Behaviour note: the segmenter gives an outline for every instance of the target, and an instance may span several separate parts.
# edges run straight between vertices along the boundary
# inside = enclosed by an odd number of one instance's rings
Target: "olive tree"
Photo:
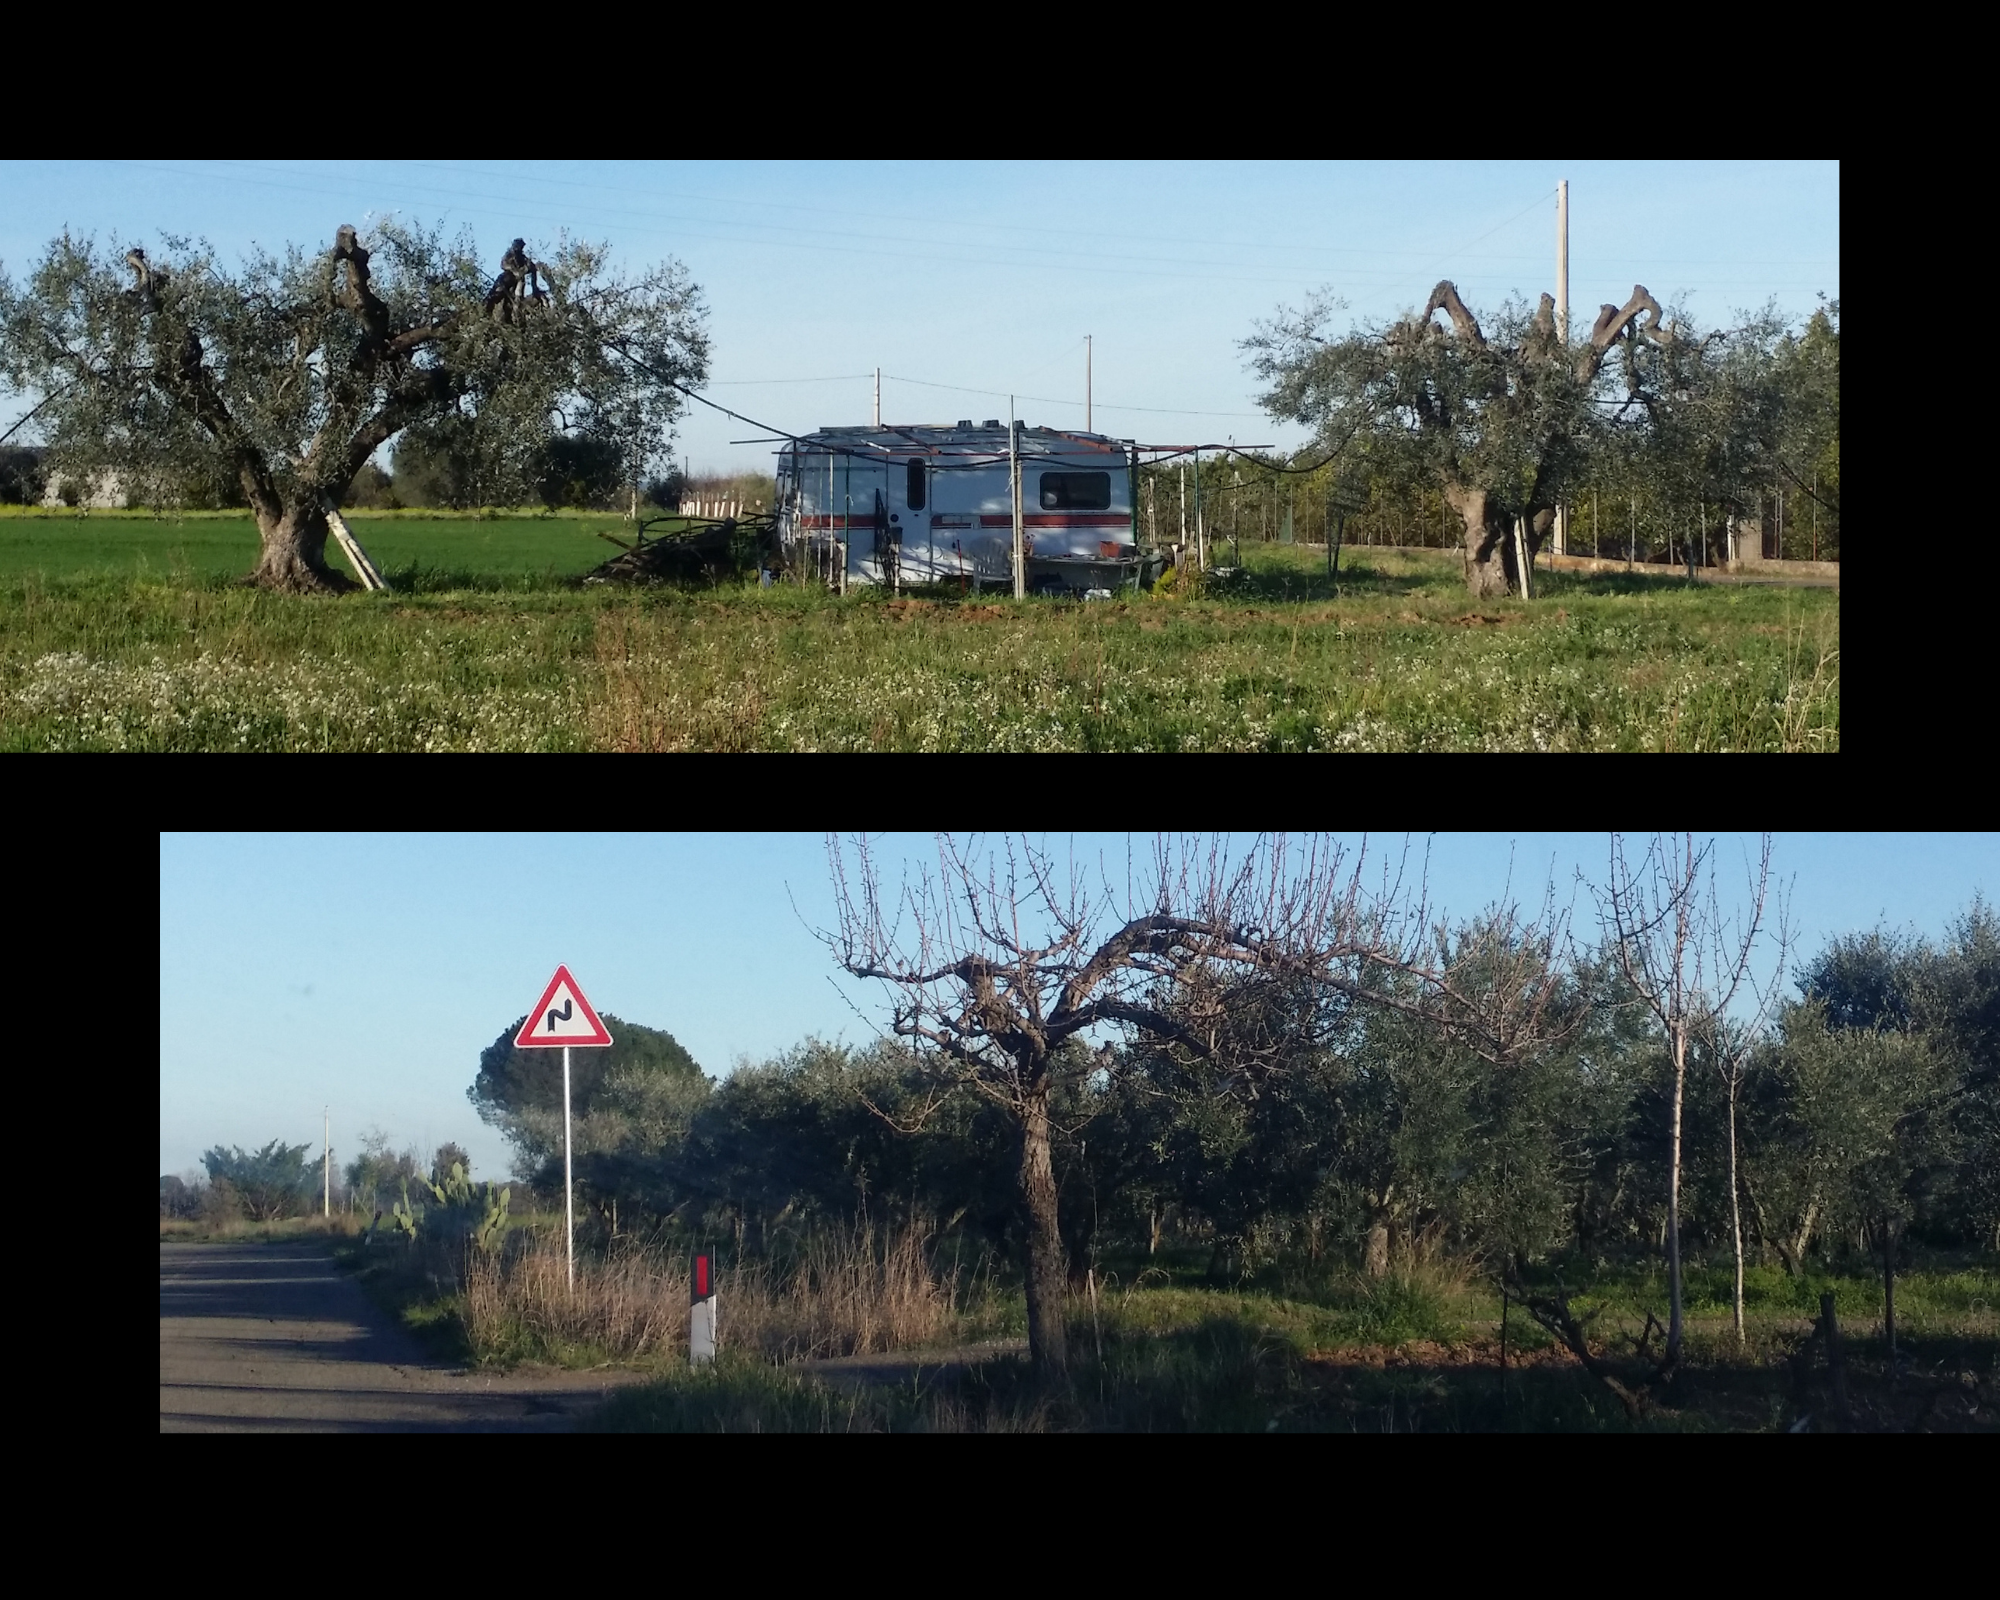
[[[1544,293],[1533,313],[1517,302],[1503,310],[1488,332],[1449,280],[1438,284],[1421,311],[1389,325],[1363,326],[1335,339],[1323,335],[1340,302],[1321,296],[1262,325],[1243,343],[1253,373],[1271,386],[1260,402],[1272,416],[1313,427],[1321,447],[1366,454],[1372,468],[1400,481],[1438,489],[1462,523],[1466,580],[1476,597],[1528,592],[1527,570],[1553,526],[1557,504],[1584,475],[1599,426],[1597,403],[1608,355],[1621,349],[1627,404],[1652,392],[1656,355],[1685,337],[1647,288],[1636,285],[1625,306],[1604,305],[1587,335],[1572,343],[1556,322],[1553,299]]]
[[[284,592],[340,591],[352,585],[325,562],[328,511],[377,452],[407,431],[466,462],[485,504],[526,502],[560,439],[612,442],[622,459],[657,457],[666,447],[687,386],[706,375],[707,349],[700,293],[673,261],[628,278],[612,272],[604,248],[561,238],[541,261],[517,238],[495,274],[480,267],[470,239],[390,222],[363,235],[342,225],[328,247],[252,251],[238,267],[223,262],[211,246],[169,235],[155,253],[64,233],[20,285],[0,273],[0,385],[31,398],[50,472],[84,484],[114,475],[127,492],[158,500],[200,494],[242,499],[256,519],[263,548],[250,582]]]

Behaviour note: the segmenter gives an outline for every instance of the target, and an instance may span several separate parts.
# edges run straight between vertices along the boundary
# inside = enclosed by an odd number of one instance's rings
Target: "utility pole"
[[[1239,468],[1233,474],[1232,532],[1234,547],[1234,558],[1237,564],[1241,566],[1241,552],[1240,529],[1242,495],[1241,497],[1242,480]]]
[[[323,1105],[323,1136],[325,1147],[323,1178],[323,1217],[330,1217],[330,1107]]]
[[[881,373],[879,366],[875,369],[874,381],[873,422],[875,427],[879,428],[881,424],[880,390]]]
[[[1021,473],[1018,447],[1019,427],[1015,419],[1015,397],[1010,394],[1009,425],[1010,494],[1012,508],[1012,538],[1014,595],[1017,600],[1024,598],[1025,586],[1023,519],[1021,500]]]
[[[1555,310],[1557,336],[1560,344],[1567,347],[1569,298],[1568,269],[1568,186],[1566,179],[1559,181],[1557,195],[1557,244]],[[1553,554],[1567,554],[1567,506],[1559,502],[1556,508],[1552,542]]]
[[[630,518],[636,530],[639,522],[638,511],[639,481],[641,466],[638,410],[635,405],[628,413],[632,428],[632,473]]]
[[[1567,345],[1569,296],[1568,273],[1568,187],[1566,179],[1559,181],[1557,196],[1557,247],[1555,313],[1559,340]]]
[[[1092,432],[1092,397],[1091,393],[1092,373],[1092,336],[1086,334],[1086,433]]]
[[[1197,446],[1194,457],[1194,495],[1195,529],[1198,569],[1207,570],[1205,528],[1201,502],[1200,450]]]

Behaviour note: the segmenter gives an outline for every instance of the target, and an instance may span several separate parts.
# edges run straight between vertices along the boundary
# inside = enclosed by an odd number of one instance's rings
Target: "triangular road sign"
[[[515,1040],[516,1048],[572,1046],[608,1046],[614,1042],[565,966],[559,965],[541,999],[526,1019]]]

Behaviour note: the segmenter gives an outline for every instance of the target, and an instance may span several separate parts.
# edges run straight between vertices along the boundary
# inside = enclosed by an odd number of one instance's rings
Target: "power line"
[[[992,390],[920,380],[884,371],[885,379],[919,386],[972,394],[993,398],[1005,397],[1011,393],[1017,398],[1038,403],[1081,407],[1084,402],[1071,398],[1038,396],[997,389]],[[1173,415],[1234,417],[1261,419],[1266,415],[1261,412],[1252,413],[1119,405],[1098,401],[1097,408],[1115,411]]]
[[[1216,238],[1123,233],[1073,227],[1041,227],[1013,222],[992,223],[863,211],[848,207],[817,206],[616,185],[509,170],[505,178],[570,190],[597,190],[602,192],[831,216],[851,221],[858,219],[898,222],[931,230],[923,242],[931,242],[940,226],[1014,236],[1028,232],[1073,241],[1080,238],[1292,252],[1309,254],[1383,256],[1426,256],[1427,250],[1364,245],[1289,244],[1269,239],[1238,247]],[[490,170],[450,163],[407,161],[398,165],[487,177],[498,176]],[[276,163],[223,160],[214,164],[312,176],[318,173]],[[673,213],[613,206],[624,214],[674,221]],[[881,237],[876,233],[856,234],[847,230],[801,229],[838,237]],[[1111,255],[1113,259],[1159,260],[1171,258]],[[1240,263],[1195,261],[1182,264],[1235,266]],[[1540,261],[1538,254],[1493,259]],[[766,225],[746,222],[732,225],[760,227]],[[433,192],[456,193],[469,191],[446,190]],[[510,197],[485,195],[496,200]]]
[[[866,380],[870,373],[858,373],[808,378],[774,378],[743,380],[710,380],[708,387],[797,384],[855,381]]]
[[[950,265],[1030,266],[1037,270],[1267,285],[1304,284],[1325,275],[1279,269],[1278,274],[1176,272],[1145,267],[1090,266],[1074,258],[1094,254],[1099,259],[1157,261],[1163,258],[1125,257],[1101,252],[1055,251],[1031,246],[1008,247],[1003,244],[978,247],[990,254],[984,261],[959,251],[951,254],[922,253],[906,247],[913,245],[939,247],[937,239],[908,240],[839,230],[791,230],[811,241],[792,243],[792,249]],[[510,228],[524,221],[522,212],[530,208],[546,208],[554,203],[476,191],[439,190],[423,184],[400,183],[393,187],[447,197],[446,214],[484,215],[506,219]],[[678,218],[668,213],[631,211],[629,208],[600,208],[658,224],[697,223],[677,237],[764,246],[786,241],[701,230],[699,220]],[[227,174],[229,181],[295,192],[351,199],[352,190]],[[188,170],[166,163],[132,162],[131,166],[185,178],[212,178],[215,175]],[[819,242],[819,237],[866,238],[897,248],[868,248]],[[995,258],[990,253],[1012,249],[1016,255],[1054,256],[1059,259],[1026,263]],[[459,203],[464,197],[505,203],[514,208],[504,212]],[[710,227],[765,227],[776,232],[776,226],[746,223],[707,224]],[[1175,262],[1168,257],[1162,264],[1235,266],[1237,263]]]

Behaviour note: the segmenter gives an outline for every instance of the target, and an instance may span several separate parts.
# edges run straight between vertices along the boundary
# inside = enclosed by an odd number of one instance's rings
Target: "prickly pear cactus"
[[[508,1209],[512,1189],[497,1190],[490,1182],[483,1186],[483,1196],[471,1183],[462,1164],[455,1162],[442,1183],[421,1179],[434,1204],[418,1218],[404,1221],[408,1206],[394,1216],[394,1226],[415,1235],[419,1222],[428,1237],[443,1241],[469,1241],[485,1253],[499,1250],[508,1230]]]
[[[492,1183],[487,1183],[486,1188],[484,1215],[474,1235],[475,1242],[482,1251],[490,1253],[498,1250],[504,1242],[508,1228],[508,1210],[511,1193],[511,1188],[500,1190],[496,1197]]]
[[[418,1234],[419,1218],[410,1205],[407,1180],[402,1183],[402,1199],[387,1213],[391,1232],[400,1234],[413,1241]]]

